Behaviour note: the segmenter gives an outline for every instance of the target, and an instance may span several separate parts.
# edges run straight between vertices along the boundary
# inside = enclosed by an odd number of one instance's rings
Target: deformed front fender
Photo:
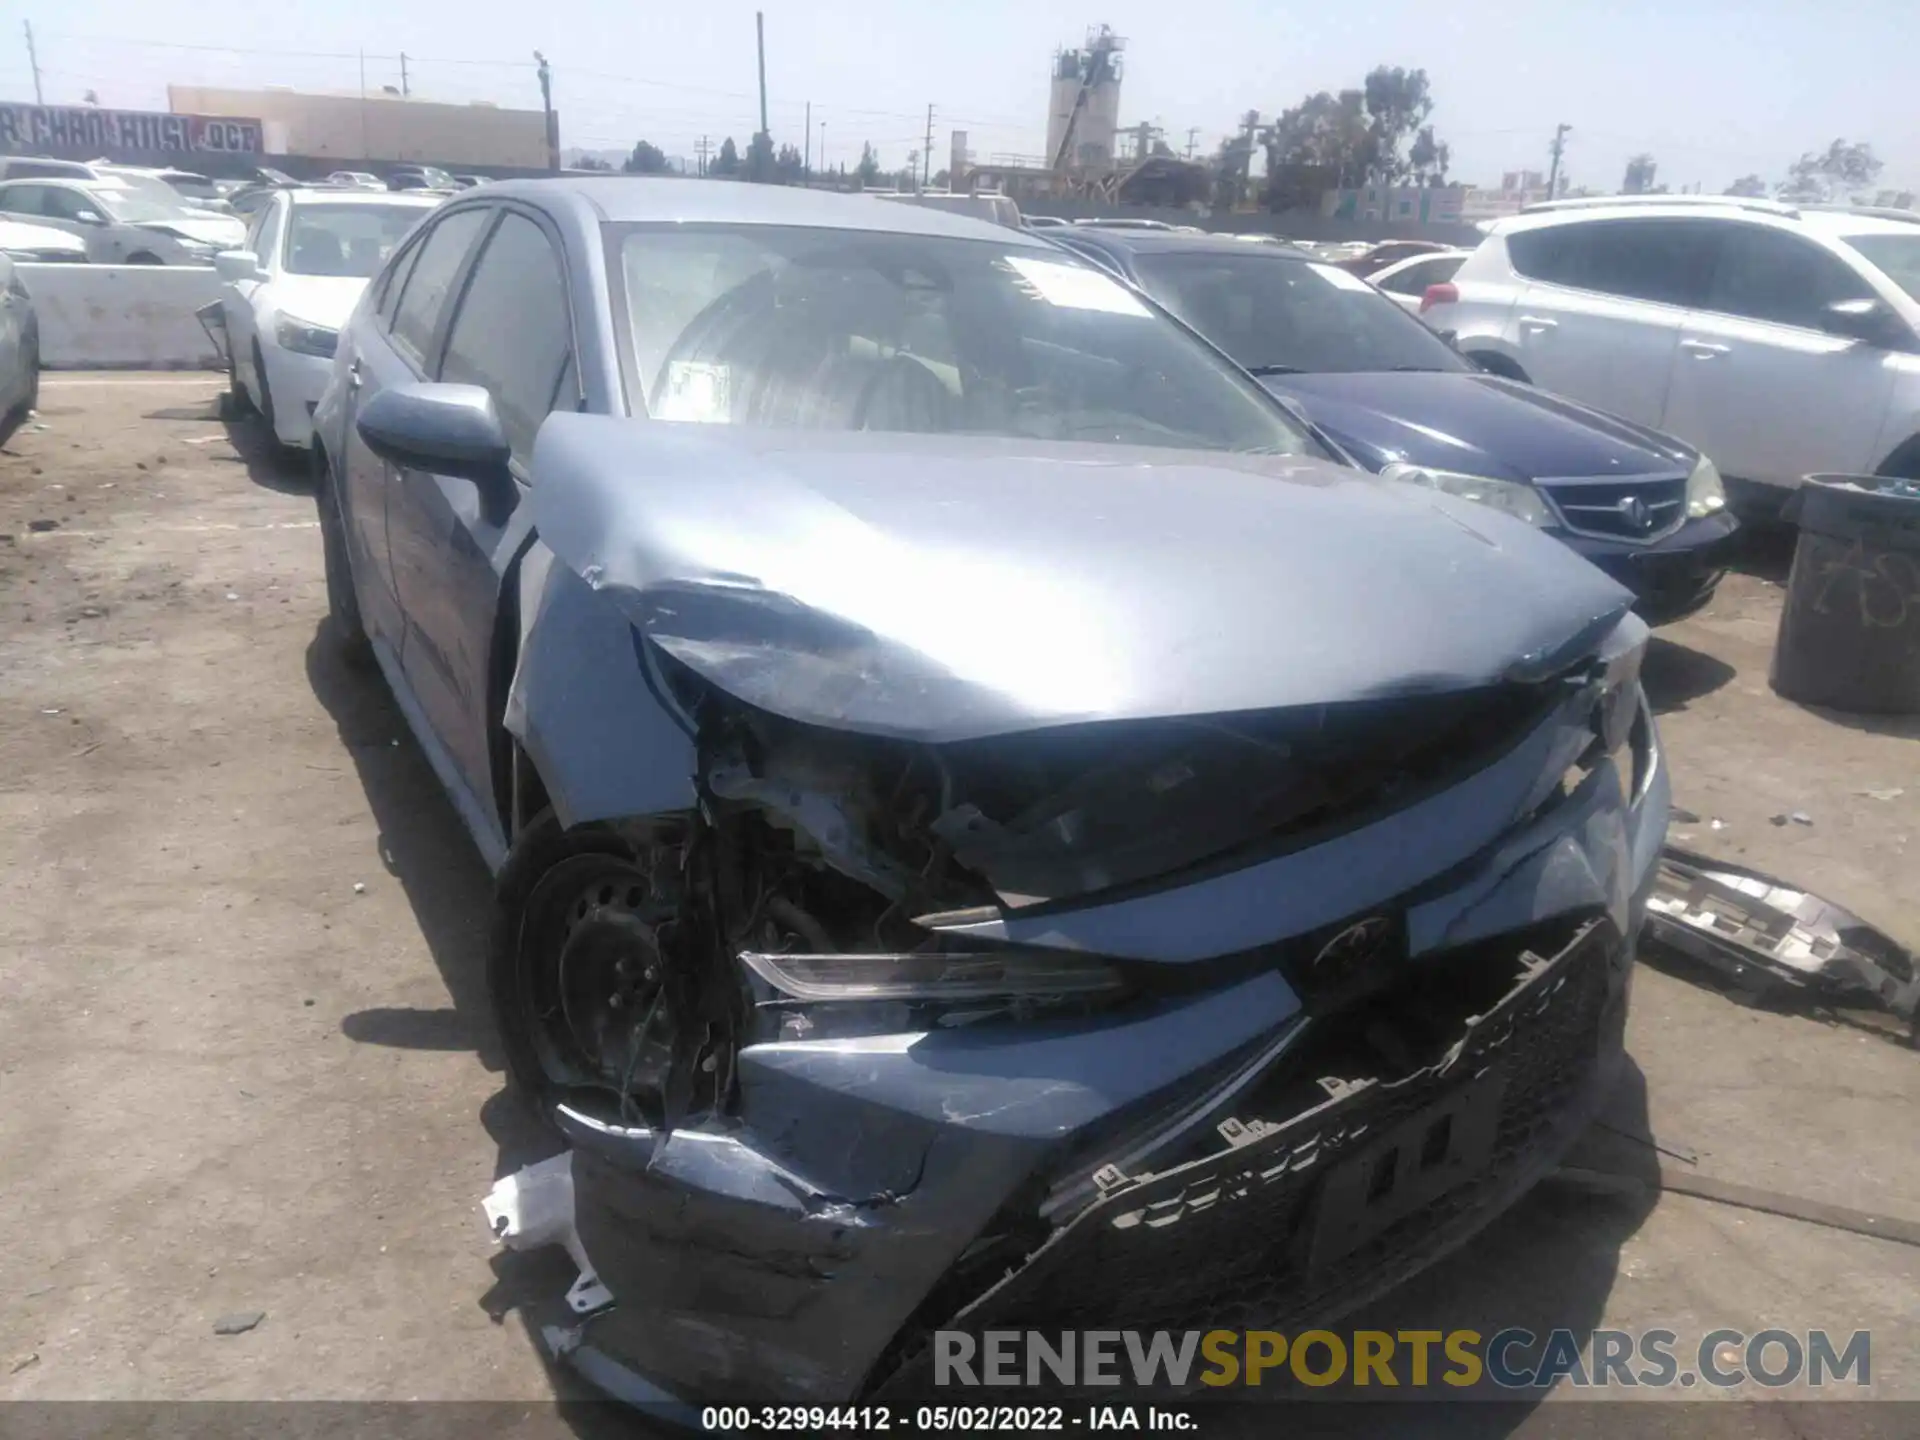
[[[561,824],[568,827],[599,820],[683,811],[695,806],[696,746],[679,718],[666,708],[648,677],[646,653],[621,610],[536,540],[521,567],[521,631],[517,665],[505,708],[504,727],[519,740],[535,766]]]

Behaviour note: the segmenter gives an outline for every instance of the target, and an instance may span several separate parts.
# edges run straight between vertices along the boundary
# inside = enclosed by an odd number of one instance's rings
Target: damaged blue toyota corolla
[[[1632,950],[1667,817],[1667,781],[1637,673],[1647,633],[1622,589],[1536,530],[1478,505],[1344,468],[1217,350],[1102,272],[1019,232],[886,201],[765,187],[609,178],[497,184],[449,202],[390,259],[343,336],[317,423],[317,486],[333,626],[347,652],[376,662],[498,880],[489,980],[513,1077],[570,1149],[498,1185],[486,1208],[509,1245],[565,1244],[582,1272],[540,1333],[594,1382],[632,1400],[855,1400],[916,1387],[935,1328],[1290,1326],[1350,1309],[1463,1241],[1548,1168],[1588,1117],[1620,1049]]]

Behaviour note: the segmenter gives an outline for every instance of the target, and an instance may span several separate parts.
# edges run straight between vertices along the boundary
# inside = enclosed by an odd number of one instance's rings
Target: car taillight
[[[1419,308],[1419,313],[1424,314],[1435,305],[1456,303],[1459,299],[1458,287],[1451,283],[1442,283],[1428,286],[1423,293]]]

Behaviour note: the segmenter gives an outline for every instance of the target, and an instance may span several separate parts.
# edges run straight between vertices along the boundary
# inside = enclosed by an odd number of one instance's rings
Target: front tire
[[[534,819],[516,839],[497,880],[487,962],[487,982],[510,1085],[544,1124],[555,1125],[555,1107],[568,1098],[593,1097],[600,1109],[631,1082],[657,1076],[674,1048],[673,1018],[666,1000],[669,981],[656,933],[672,919],[641,859],[627,842],[609,830],[588,826],[567,831],[550,809]],[[622,1118],[650,1124],[654,1116],[626,1115]]]

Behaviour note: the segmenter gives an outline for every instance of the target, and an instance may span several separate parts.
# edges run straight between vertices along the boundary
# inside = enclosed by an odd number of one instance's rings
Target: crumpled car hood
[[[1629,594],[1549,538],[1484,508],[1332,465],[1298,459],[967,437],[773,431],[556,414],[543,425],[533,458],[533,524],[558,559],[618,602],[642,636],[719,688],[750,705],[805,723],[939,744],[1084,721],[1216,714],[1459,690],[1555,669],[1591,647],[1630,605]]]

